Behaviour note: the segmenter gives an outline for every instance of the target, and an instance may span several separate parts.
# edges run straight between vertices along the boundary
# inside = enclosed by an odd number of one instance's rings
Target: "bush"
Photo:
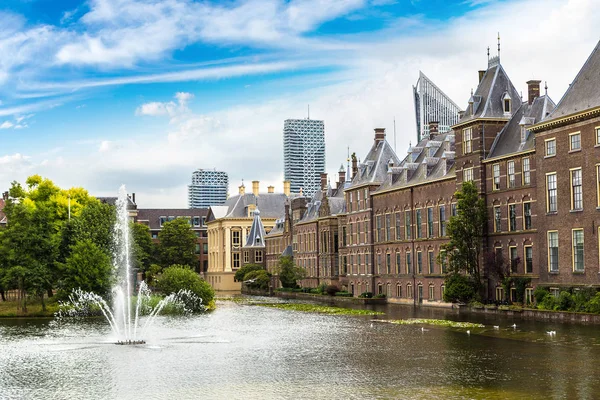
[[[165,269],[157,280],[157,289],[159,290],[165,295],[176,293],[180,290],[189,290],[197,296],[202,299],[202,304],[207,306],[214,300],[214,289],[196,273],[193,270],[186,266],[178,265],[174,265]]]
[[[465,275],[455,273],[448,276],[445,281],[444,301],[449,302],[457,302],[468,303],[474,299],[476,292],[475,285],[473,281]]]
[[[378,299],[385,298],[386,298],[386,294],[382,293],[380,294],[378,294],[374,296],[372,297]]]
[[[326,293],[327,285],[326,283],[321,283],[318,287],[319,294],[324,294]]]
[[[339,291],[335,293],[336,298],[337,297],[352,297],[352,293],[345,291]]]
[[[373,297],[373,293],[371,292],[364,292],[362,293],[357,297],[362,298],[371,298]]]
[[[571,309],[574,304],[573,299],[571,295],[568,291],[561,291],[558,298],[556,307],[554,308],[557,310],[566,311]]]
[[[482,309],[484,308],[484,304],[480,302],[476,301],[472,301],[470,304],[471,308],[476,309]]]
[[[543,299],[538,305],[539,308],[547,310],[555,310],[557,306],[557,298],[548,292],[544,297]]]
[[[536,304],[539,306],[543,301],[547,294],[549,294],[549,291],[547,287],[539,286],[534,290],[534,291],[533,295],[535,299]]]
[[[241,282],[248,279],[249,278],[245,278],[246,274],[253,271],[258,271],[263,270],[264,272],[265,268],[261,265],[253,264],[247,264],[242,267],[238,270],[236,272],[234,276],[234,281],[239,282]]]
[[[597,292],[587,303],[585,307],[586,312],[596,313],[600,313],[600,292]]]
[[[243,280],[248,288],[252,289],[267,290],[269,287],[271,276],[266,270],[262,269],[260,270],[254,270],[249,272],[244,276]]]
[[[311,288],[309,291],[310,294],[316,294],[321,295],[322,293],[319,288]]]
[[[335,285],[328,285],[325,290],[326,293],[330,296],[334,296],[341,290]]]

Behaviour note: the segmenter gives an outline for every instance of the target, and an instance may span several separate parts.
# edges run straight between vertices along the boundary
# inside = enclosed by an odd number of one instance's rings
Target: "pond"
[[[597,326],[571,325],[469,316],[468,321],[483,323],[485,327],[470,330],[422,325],[401,325],[373,322],[372,319],[437,318],[466,319],[464,315],[438,310],[418,310],[405,306],[377,307],[385,316],[329,315],[264,307],[231,301],[219,301],[214,312],[196,317],[160,317],[145,339],[147,344],[138,346],[116,346],[110,336],[110,327],[101,319],[56,322],[52,320],[30,319],[0,319],[0,398],[5,399],[141,399],[303,399],[471,398],[499,399],[512,398],[595,398],[600,391],[600,343]]]

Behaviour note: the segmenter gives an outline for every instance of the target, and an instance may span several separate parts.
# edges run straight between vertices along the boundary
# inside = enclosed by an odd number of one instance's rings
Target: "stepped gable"
[[[247,238],[244,248],[260,248],[265,247],[265,240],[266,232],[261,220],[260,213],[258,207],[254,212],[254,220]]]
[[[511,119],[496,137],[487,158],[493,158],[500,157],[514,153],[529,150],[533,150],[535,146],[534,141],[534,135],[529,131],[529,127],[544,120],[555,108],[555,104],[548,95],[535,98],[531,105],[524,101]]]
[[[500,63],[498,58],[495,57],[489,61],[487,70],[478,85],[477,89],[471,96],[467,107],[458,124],[463,124],[473,120],[482,118],[491,119],[508,119],[522,101],[520,96]],[[511,100],[511,113],[508,114],[504,112],[503,102],[507,98]]]
[[[554,110],[548,117],[545,122],[561,118],[587,110],[600,107],[600,41],[592,52],[560,101]]]

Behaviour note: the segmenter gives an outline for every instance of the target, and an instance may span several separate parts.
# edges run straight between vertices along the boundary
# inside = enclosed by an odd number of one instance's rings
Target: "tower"
[[[188,187],[188,202],[190,208],[206,208],[211,206],[223,204],[227,200],[228,182],[228,177],[227,173],[222,171],[198,169],[192,173],[192,182]]]

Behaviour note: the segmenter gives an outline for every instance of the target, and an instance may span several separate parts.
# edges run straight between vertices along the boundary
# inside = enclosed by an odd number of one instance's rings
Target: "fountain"
[[[145,340],[141,339],[163,309],[169,304],[175,305],[185,313],[190,310],[203,308],[202,300],[190,291],[184,290],[169,295],[160,300],[154,307],[148,305],[152,293],[144,281],[139,283],[135,310],[132,310],[132,271],[130,261],[130,244],[128,204],[128,197],[124,184],[119,188],[119,195],[116,203],[117,219],[114,229],[115,252],[113,256],[114,270],[117,281],[112,290],[113,305],[112,309],[104,298],[95,293],[76,289],[69,297],[69,301],[62,304],[57,316],[79,316],[89,314],[92,306],[96,306],[109,323],[113,333],[117,338],[116,345],[136,345],[145,344]],[[146,319],[140,330],[140,318],[145,313]]]

